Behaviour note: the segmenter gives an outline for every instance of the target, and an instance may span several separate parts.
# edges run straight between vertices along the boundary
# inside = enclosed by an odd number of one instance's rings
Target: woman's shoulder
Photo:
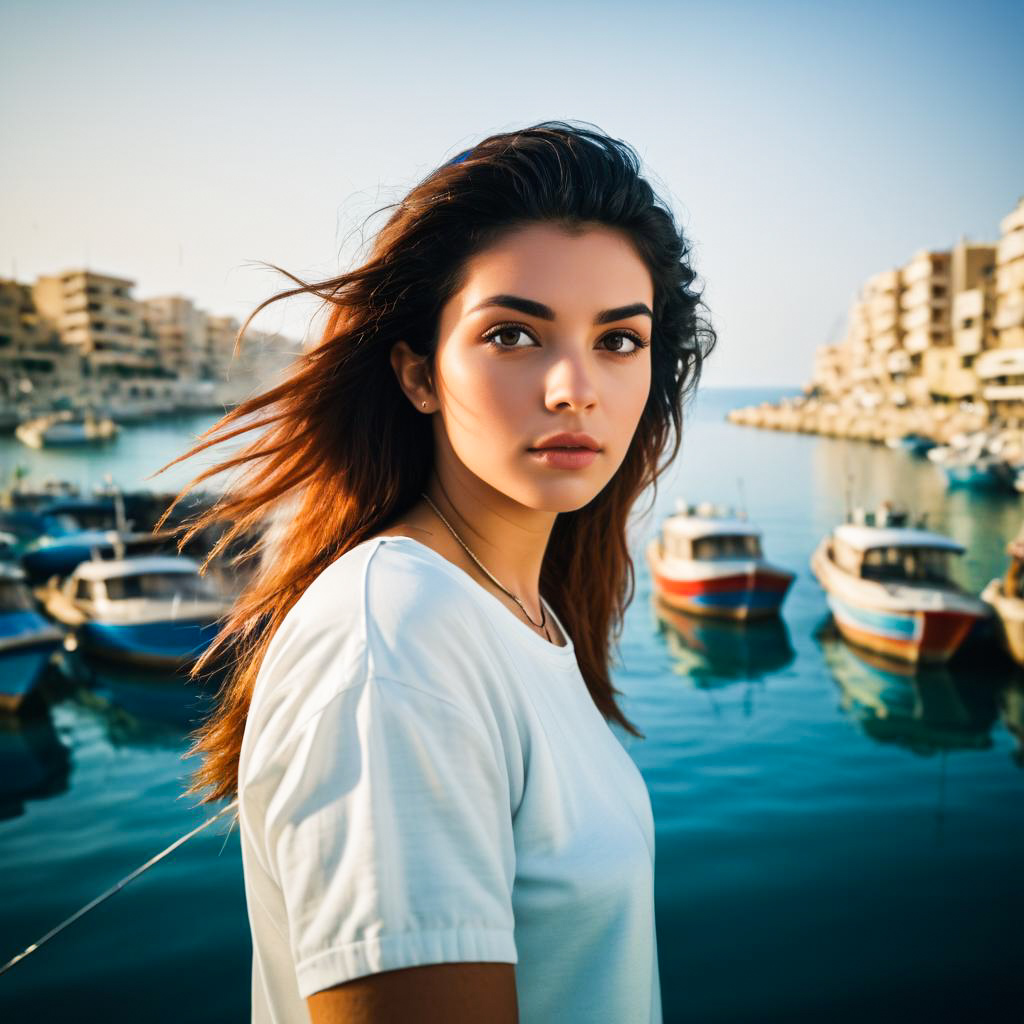
[[[375,679],[390,679],[478,713],[486,695],[480,691],[488,674],[500,667],[486,621],[465,584],[454,575],[462,571],[425,546],[405,536],[378,536],[355,545],[323,569],[286,614],[267,647],[255,684],[250,717],[275,734],[279,742],[324,708],[343,691]]]

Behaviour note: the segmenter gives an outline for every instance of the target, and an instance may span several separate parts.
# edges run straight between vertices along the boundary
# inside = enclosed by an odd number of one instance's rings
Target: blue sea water
[[[656,908],[665,1018],[668,1022],[886,1021],[977,1022],[1019,1020],[1024,907],[1024,674],[970,657],[948,669],[910,677],[869,661],[835,638],[808,559],[819,538],[843,516],[848,492],[857,503],[900,500],[966,545],[958,579],[976,592],[1003,567],[1003,545],[1018,529],[1024,507],[1019,497],[948,492],[931,464],[871,445],[734,427],[723,420],[727,409],[780,394],[707,390],[689,411],[681,456],[631,530],[638,581],[621,640],[615,678],[625,710],[647,738],[626,743],[649,784],[657,829]],[[187,722],[200,711],[200,696],[181,687],[110,676],[57,702],[33,724],[0,720],[0,962],[13,955],[213,812],[183,798]],[[251,954],[237,834],[216,826],[200,834],[0,978],[0,1017],[5,1021],[238,1021],[248,1019]],[[766,554],[798,574],[779,622],[745,630],[658,616],[641,547],[679,496],[740,504],[763,529]],[[190,418],[130,428],[110,447],[90,456],[33,453],[0,438],[0,472],[26,462],[35,477],[55,474],[90,485],[109,473],[128,489],[182,449],[211,420]],[[147,484],[177,489],[196,471],[186,464]]]

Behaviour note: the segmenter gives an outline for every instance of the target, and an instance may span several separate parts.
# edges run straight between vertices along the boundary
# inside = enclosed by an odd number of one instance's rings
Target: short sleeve
[[[263,778],[264,831],[266,857],[283,896],[299,992],[302,997],[360,976],[405,967],[456,961],[517,962],[511,894],[516,867],[505,757],[470,711],[414,685],[389,678],[373,677],[339,693],[289,740],[279,759],[280,770]]]

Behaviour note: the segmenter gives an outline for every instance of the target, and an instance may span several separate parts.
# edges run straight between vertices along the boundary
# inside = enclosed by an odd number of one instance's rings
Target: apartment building
[[[980,382],[982,396],[999,418],[1017,422],[1024,421],[1024,197],[1014,210],[1001,221],[1001,237],[995,253],[994,312],[992,319],[994,346],[977,357],[974,368]]]
[[[190,299],[180,295],[171,295],[145,299],[141,304],[143,320],[156,342],[156,359],[163,370],[186,381],[205,379],[210,375],[207,347],[207,315],[196,307]]]
[[[34,411],[54,407],[62,396],[73,392],[78,388],[81,377],[81,361],[78,353],[64,346],[54,328],[39,315],[33,300],[31,286],[9,279],[0,279],[0,408],[15,420]]]
[[[137,390],[124,386],[122,382],[166,377],[159,367],[156,338],[144,330],[140,307],[132,295],[134,284],[131,280],[86,270],[71,270],[59,275],[39,277],[32,288],[33,301],[39,314],[56,329],[64,345],[78,352],[82,358],[83,386],[92,401],[110,404]]]

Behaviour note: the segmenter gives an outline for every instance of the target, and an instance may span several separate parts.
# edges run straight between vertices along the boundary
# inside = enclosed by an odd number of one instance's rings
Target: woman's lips
[[[589,448],[547,447],[538,449],[528,449],[528,453],[537,460],[553,468],[564,469],[580,469],[589,466],[597,456],[598,452]]]

